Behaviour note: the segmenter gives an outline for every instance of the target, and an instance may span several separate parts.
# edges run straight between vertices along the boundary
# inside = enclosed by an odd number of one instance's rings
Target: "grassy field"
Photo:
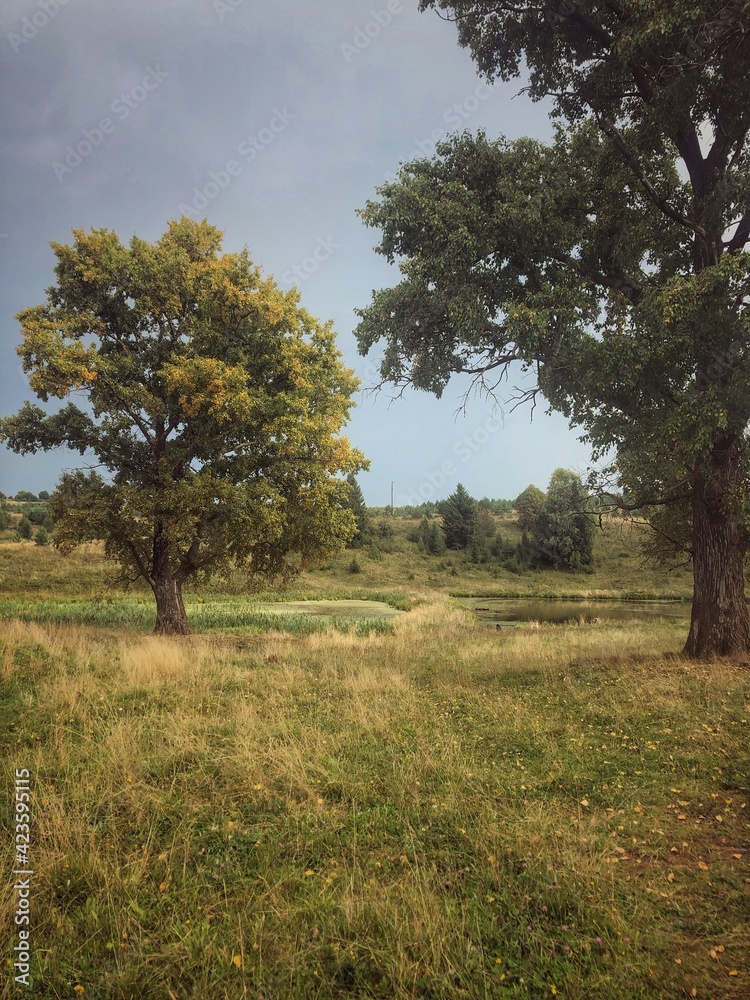
[[[147,594],[106,588],[107,567],[96,547],[65,561],[50,548],[7,542],[0,547],[0,753],[6,765],[0,808],[2,869],[13,871],[12,786],[15,767],[32,772],[32,996],[43,998],[330,998],[562,998],[604,1000],[693,997],[744,1000],[750,995],[750,676],[747,663],[687,664],[673,654],[684,642],[684,626],[624,622],[488,630],[449,597],[450,591],[601,594],[685,592],[671,577],[637,569],[637,552],[614,532],[600,538],[594,575],[549,574],[493,577],[493,568],[421,555],[397,533],[377,554],[357,553],[361,573],[350,573],[351,551],[301,578],[292,593],[245,597],[239,578],[190,595],[195,635],[178,639],[150,637]],[[300,615],[314,630],[270,614],[252,620],[260,601],[371,596],[409,612],[364,629],[370,618],[333,621]],[[1,997],[24,995],[11,978],[17,900],[9,879],[0,900],[0,952],[6,965]],[[622,568],[617,587],[604,585],[613,566]]]
[[[393,537],[378,538],[363,549],[341,551],[320,568],[302,574],[290,593],[253,595],[256,600],[368,596],[372,594],[412,594],[426,590],[459,595],[494,596],[662,597],[691,599],[693,578],[687,568],[671,572],[646,565],[641,554],[642,528],[612,520],[596,533],[594,572],[579,574],[552,571],[513,573],[494,562],[476,565],[466,561],[462,552],[449,552],[440,557],[421,553],[406,537],[418,521],[380,518],[374,525],[392,529]],[[0,533],[0,599],[60,601],[99,598],[121,601],[124,591],[108,582],[113,570],[106,565],[100,546],[88,545],[65,558],[50,547],[40,547],[31,542],[12,542],[12,532]],[[235,596],[246,601],[248,586],[246,578],[240,574],[200,588],[186,586],[187,599],[208,600]],[[496,518],[500,535],[513,544],[521,535],[512,516]],[[150,592],[142,587],[132,592],[150,598]],[[350,572],[353,559],[360,572]]]

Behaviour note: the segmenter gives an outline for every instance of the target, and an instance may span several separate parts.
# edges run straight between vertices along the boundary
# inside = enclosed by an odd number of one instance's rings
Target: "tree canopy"
[[[531,483],[517,498],[514,505],[517,515],[517,519],[519,526],[523,532],[529,532],[535,525],[545,499],[544,492]]]
[[[184,219],[172,222],[156,244],[134,237],[126,247],[111,230],[75,231],[72,245],[54,243],[56,284],[47,291],[47,302],[20,312],[23,340],[19,350],[32,389],[42,401],[79,395],[85,404],[68,403],[54,413],[27,402],[16,416],[0,420],[0,439],[19,454],[63,446],[92,457],[89,469],[64,474],[50,501],[56,545],[66,551],[86,540],[104,539],[108,555],[122,564],[125,579],[146,579],[157,599],[157,632],[188,631],[181,591],[185,579],[243,566],[255,577],[286,577],[343,545],[357,527],[348,503],[350,490],[341,474],[354,473],[368,464],[339,432],[348,416],[358,381],[340,361],[332,328],[300,308],[297,290],[284,293],[252,263],[247,252],[221,253],[222,234],[213,226]]]
[[[532,540],[533,562],[538,565],[575,571],[580,571],[592,565],[595,524],[587,510],[588,504],[588,494],[579,477],[570,470],[561,468],[554,471],[537,515],[530,529]]]
[[[750,126],[750,10],[744,0],[610,3],[421,0],[421,9],[436,8],[456,21],[459,37],[488,79],[511,79],[527,71],[532,98],[552,97],[557,120],[552,144],[463,133],[438,145],[435,158],[409,163],[361,212],[364,222],[383,231],[379,251],[404,272],[400,285],[376,292],[356,331],[363,354],[383,339],[382,379],[441,394],[453,373],[468,373],[479,387],[494,392],[510,364],[534,378],[517,396],[534,400],[540,395],[584,430],[596,460],[603,463],[602,488],[627,492],[627,506],[688,530],[696,585],[686,654],[699,656],[750,651],[750,619],[744,597],[743,560],[749,544],[750,467],[746,429],[750,420],[750,297],[748,130]]]

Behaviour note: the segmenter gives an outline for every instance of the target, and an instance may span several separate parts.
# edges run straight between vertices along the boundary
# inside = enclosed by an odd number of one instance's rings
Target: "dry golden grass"
[[[663,655],[679,646],[680,629],[670,625],[607,624],[486,630],[448,599],[422,592],[423,603],[396,621],[392,634],[337,633],[169,639],[112,631],[5,621],[0,638],[2,752],[10,767],[28,767],[35,777],[32,828],[34,997],[143,997],[544,997],[597,998],[702,996],[738,1000],[748,994],[748,899],[747,665],[725,662],[696,666]],[[14,897],[6,890],[0,910],[4,955],[11,955]],[[1,856],[6,871],[13,867],[7,838]],[[13,996],[9,977],[1,995]]]

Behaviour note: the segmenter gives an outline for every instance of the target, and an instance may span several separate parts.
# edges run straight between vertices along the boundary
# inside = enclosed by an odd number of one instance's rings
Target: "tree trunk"
[[[739,465],[739,450],[730,443],[717,448],[705,469],[698,470],[694,481],[692,502],[693,534],[694,593],[690,630],[684,653],[688,657],[705,660],[717,656],[735,656],[750,654],[750,616],[745,598],[744,581],[744,559],[746,548],[737,515],[731,511],[725,501],[732,485],[738,481]]]
[[[173,635],[189,635],[188,621],[181,593],[181,583],[170,574],[153,579],[152,588],[156,599],[157,615],[154,634]]]

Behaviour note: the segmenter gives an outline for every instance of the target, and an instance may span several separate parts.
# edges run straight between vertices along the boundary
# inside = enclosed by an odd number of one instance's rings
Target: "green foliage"
[[[362,567],[355,555],[350,562],[348,566],[348,572],[352,574],[357,574],[362,572]]]
[[[588,497],[578,476],[566,469],[557,469],[552,475],[544,502],[532,527],[531,560],[535,565],[578,571],[588,568],[593,563],[593,541],[595,526],[588,509]]]
[[[54,244],[57,283],[48,292],[47,302],[19,314],[24,339],[19,351],[33,390],[43,401],[81,393],[90,403],[86,411],[69,402],[53,415],[27,402],[16,416],[0,420],[0,439],[20,454],[62,446],[94,454],[109,476],[79,471],[64,474],[50,502],[57,547],[66,552],[85,541],[101,539],[128,579],[144,578],[155,592],[165,632],[187,630],[180,594],[185,579],[245,567],[255,578],[289,577],[342,546],[356,530],[346,483],[338,476],[366,467],[366,461],[338,432],[347,419],[358,382],[340,360],[332,328],[300,308],[298,291],[283,292],[252,263],[247,252],[221,253],[221,233],[211,225],[184,219],[173,222],[155,245],[134,237],[126,247],[111,230],[75,231],[73,245]]]
[[[478,501],[479,508],[485,508],[494,514],[498,515],[510,512],[514,506],[514,501],[505,499],[493,499],[485,497]]]
[[[514,505],[517,515],[517,522],[523,533],[533,530],[545,499],[545,493],[532,483],[517,498]]]
[[[388,540],[393,538],[395,534],[395,529],[393,523],[393,519],[390,517],[381,517],[374,525],[374,532],[376,537],[382,540]]]
[[[446,550],[446,540],[444,532],[436,520],[423,515],[417,527],[408,535],[409,539],[417,544],[420,551],[433,555],[442,555]]]
[[[27,517],[23,516],[19,521],[17,527],[17,534],[20,539],[27,540],[31,538],[32,534],[32,523]]]
[[[44,546],[48,545],[50,540],[49,535],[46,529],[42,525],[37,531],[34,537],[35,543],[39,546]]]
[[[750,393],[750,335],[747,292],[750,269],[750,188],[747,166],[750,11],[745,0],[584,5],[533,0],[529,3],[489,5],[481,0],[421,0],[421,9],[437,8],[457,24],[459,38],[488,80],[528,76],[532,98],[553,98],[556,127],[552,143],[461,134],[438,144],[435,158],[407,163],[361,212],[364,222],[382,231],[379,252],[402,269],[403,281],[375,294],[356,331],[362,353],[384,340],[382,379],[441,394],[453,373],[471,371],[483,386],[488,372],[494,383],[513,362],[538,374],[537,391],[585,432],[596,458],[611,462],[602,471],[601,489],[629,491],[632,507],[654,513],[665,538],[692,539],[697,609],[686,651],[695,656],[750,651],[750,620],[744,598],[741,562],[750,542]]]
[[[476,502],[470,495],[463,485],[459,483],[454,492],[444,501],[440,505],[440,510],[445,538],[447,548],[456,550],[467,548],[472,540],[477,509]]]
[[[347,505],[354,517],[356,524],[356,531],[347,544],[349,548],[359,548],[364,544],[367,538],[370,520],[363,494],[354,474],[350,473],[347,477],[346,481],[350,489]]]
[[[12,526],[12,519],[6,503],[3,500],[0,504],[0,531],[6,530]]]
[[[36,501],[40,498],[28,491],[22,490],[15,495],[14,499],[19,502],[31,502]]]
[[[41,501],[48,501],[50,498],[50,493],[45,490],[41,490],[38,495],[38,499]]]

